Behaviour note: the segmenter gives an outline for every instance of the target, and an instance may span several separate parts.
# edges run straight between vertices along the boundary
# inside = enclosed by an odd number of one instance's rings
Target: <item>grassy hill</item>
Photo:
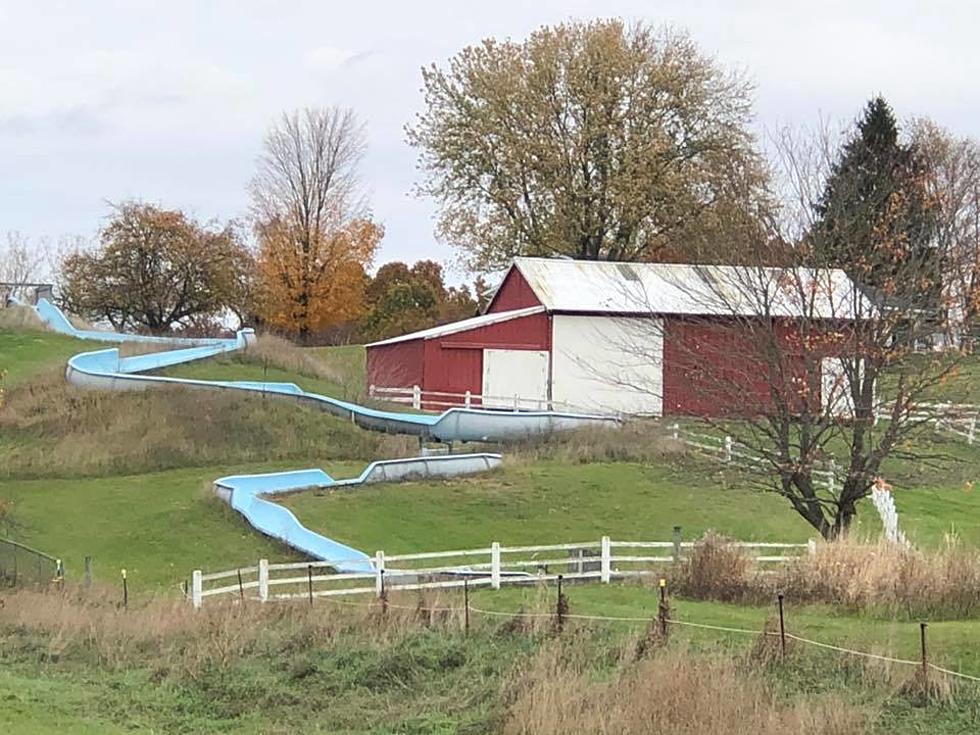
[[[647,627],[643,622],[574,623],[558,638],[546,619],[477,618],[467,638],[456,613],[420,617],[416,595],[397,598],[388,618],[359,605],[211,605],[194,613],[175,588],[194,568],[227,569],[262,558],[293,559],[288,551],[255,533],[208,490],[222,474],[320,466],[337,476],[352,475],[371,459],[407,455],[417,448],[413,440],[368,433],[322,412],[267,398],[181,390],[116,395],[79,391],[63,383],[64,359],[93,345],[38,331],[0,329],[0,370],[7,370],[5,404],[0,409],[0,499],[10,511],[7,532],[65,559],[70,579],[77,579],[85,555],[93,556],[100,585],[88,593],[3,595],[0,611],[0,731],[15,733],[158,732],[507,733],[647,732],[652,722],[662,732],[955,733],[975,732],[979,699],[972,689],[924,703],[904,693],[909,670],[872,665],[806,647],[780,664],[754,635],[676,626],[668,646],[637,657],[637,643]],[[709,528],[743,539],[802,541],[813,534],[780,497],[753,489],[741,474],[679,450],[647,429],[508,448],[504,470],[484,477],[291,495],[283,501],[308,525],[367,550],[393,553],[486,545],[592,540],[604,534],[630,539],[668,538],[675,524],[691,539]],[[892,464],[902,525],[923,547],[938,547],[951,529],[972,546],[980,543],[980,498],[968,486],[980,463],[980,448],[942,444],[954,461],[934,465]],[[302,350],[266,339],[255,351],[175,368],[170,374],[211,379],[282,380],[352,399],[363,391],[363,351],[357,347]],[[793,600],[788,613],[792,629],[824,641],[915,658],[918,627],[910,612]],[[567,589],[572,613],[645,618],[656,611],[656,590],[640,585],[575,586]],[[673,598],[675,619],[758,631],[772,615],[772,605],[753,598],[726,603],[690,595]],[[980,676],[976,620],[952,613],[930,624],[930,646],[936,661]],[[474,592],[474,605],[488,611],[526,611],[545,616],[554,608],[554,588]],[[126,567],[132,587],[131,608],[119,610],[119,569]],[[870,507],[863,507],[862,533],[877,535],[878,522]],[[665,701],[677,706],[644,711],[639,705]],[[458,606],[458,598],[447,595],[428,604]],[[967,590],[972,567],[958,568]]]
[[[88,554],[97,558],[97,569],[112,580],[121,566],[134,570],[136,586],[173,586],[194,568],[229,567],[263,556],[287,558],[287,551],[253,533],[206,492],[212,480],[230,473],[321,466],[339,476],[351,475],[372,459],[409,455],[415,450],[413,440],[361,432],[349,423],[287,401],[184,390],[121,394],[79,391],[64,384],[61,367],[68,355],[93,345],[44,332],[0,331],[0,350],[8,376],[7,404],[0,411],[0,496],[11,503],[15,536],[65,558],[70,571]],[[653,439],[634,432],[622,439],[583,437],[578,443],[607,444],[603,452],[575,456],[575,446],[550,449],[507,447],[505,470],[487,477],[364,488],[356,492],[300,493],[283,500],[310,527],[370,552],[381,547],[390,553],[484,545],[492,539],[507,543],[540,543],[588,540],[606,534],[622,538],[667,538],[676,524],[692,539],[710,528],[740,539],[800,541],[814,535],[781,498],[749,487],[743,478],[711,462],[670,450],[637,446]],[[951,531],[969,543],[980,544],[980,497],[969,484],[980,461],[980,447],[951,444],[940,447],[958,460],[935,467],[897,463],[891,468],[903,527],[920,544],[938,546]],[[363,381],[363,350],[358,347],[302,349],[264,340],[251,352],[182,366],[173,373],[209,379],[249,378],[290,381],[332,394],[354,394]],[[880,524],[869,505],[860,516],[861,527],[876,535]],[[173,527],[181,528],[181,544],[172,543]],[[66,530],[65,518],[82,519]]]

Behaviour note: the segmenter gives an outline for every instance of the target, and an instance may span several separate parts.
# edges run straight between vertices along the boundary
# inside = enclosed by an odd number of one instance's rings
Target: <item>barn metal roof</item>
[[[675,314],[748,316],[765,313],[775,316],[807,316],[830,319],[853,319],[857,310],[867,314],[871,306],[844,271],[839,269],[771,268],[731,266],[617,262],[518,257],[511,266],[520,272],[547,311],[623,314]]]
[[[472,329],[491,325],[539,313],[546,312],[545,306],[535,306],[515,310],[485,314],[467,319],[371,343],[365,346],[372,347],[420,339],[426,340]]]

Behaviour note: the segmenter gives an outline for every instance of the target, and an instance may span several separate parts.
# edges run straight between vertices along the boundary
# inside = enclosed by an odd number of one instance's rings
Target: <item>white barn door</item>
[[[607,413],[622,413],[661,416],[663,411],[663,321],[659,319],[597,316],[555,315],[553,319],[553,346],[552,395],[557,409],[576,408]]]
[[[515,408],[515,395],[522,409],[547,409],[549,366],[549,353],[545,351],[493,349],[483,349],[483,379],[482,384],[483,406]]]
[[[840,418],[853,418],[854,412],[854,401],[851,392],[851,386],[844,361],[840,358],[834,357],[828,357],[821,360],[821,395],[823,410],[830,416]],[[861,381],[863,377],[864,365],[863,360],[857,364],[857,380]]]

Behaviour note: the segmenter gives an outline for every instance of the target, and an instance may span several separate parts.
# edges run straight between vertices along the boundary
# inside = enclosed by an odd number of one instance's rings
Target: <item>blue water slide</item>
[[[512,441],[534,435],[591,426],[619,426],[619,421],[611,417],[555,412],[523,412],[452,408],[440,414],[413,413],[379,410],[304,390],[294,383],[187,379],[155,375],[152,371],[247,348],[255,339],[253,329],[241,329],[232,339],[191,339],[158,337],[76,328],[58,307],[41,298],[33,308],[51,330],[84,340],[114,343],[155,343],[175,348],[122,358],[117,347],[79,353],[69,359],[65,375],[70,383],[80,386],[111,390],[138,390],[154,387],[177,386],[200,389],[246,391],[284,396],[345,418],[368,430],[414,435],[441,441]],[[306,529],[288,509],[266,497],[311,488],[348,488],[369,483],[452,476],[484,472],[500,466],[499,454],[480,453],[416,458],[372,462],[358,477],[338,481],[319,469],[225,477],[214,482],[214,491],[240,513],[254,528],[311,557],[329,562],[339,571],[349,573],[372,571],[373,565],[367,554]]]
[[[311,469],[273,473],[229,476],[214,481],[215,493],[246,518],[253,527],[268,536],[275,538],[313,558],[328,561],[339,573],[370,573],[374,568],[371,557],[361,551],[323,536],[304,527],[288,508],[267,500],[267,496],[313,489],[345,489],[371,483],[389,482],[438,477],[452,477],[490,471],[500,466],[500,454],[482,453],[411,458],[373,462],[357,477],[338,481],[320,469]]]
[[[76,385],[115,390],[140,389],[155,386],[182,386],[226,390],[237,390],[283,395],[351,420],[363,428],[382,432],[415,435],[442,442],[467,441],[507,442],[538,435],[590,426],[616,427],[621,423],[614,417],[551,411],[516,411],[473,408],[451,408],[440,414],[415,413],[379,410],[301,389],[295,383],[197,380],[145,374],[149,371],[245,348],[254,338],[253,330],[243,329],[232,339],[176,339],[179,349],[123,358],[113,349],[82,353],[70,358],[67,370],[68,380]],[[41,298],[36,307],[38,315],[54,330],[83,339],[113,342],[166,342],[168,338],[76,329],[56,306]]]

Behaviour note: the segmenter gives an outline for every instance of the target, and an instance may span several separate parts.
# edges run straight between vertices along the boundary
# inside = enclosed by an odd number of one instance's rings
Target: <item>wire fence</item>
[[[557,595],[553,611],[498,610],[488,609],[471,604],[468,588],[464,590],[463,605],[427,605],[421,596],[417,605],[404,605],[391,602],[386,591],[376,600],[368,601],[332,598],[323,598],[327,603],[378,609],[383,615],[390,610],[451,614],[464,621],[468,633],[471,615],[497,619],[542,621],[552,621],[556,630],[561,631],[567,621],[578,621],[592,623],[629,623],[655,627],[660,631],[665,643],[673,626],[714,632],[772,639],[778,641],[782,657],[787,657],[787,641],[851,656],[903,666],[917,667],[924,673],[931,671],[968,682],[980,683],[980,677],[936,665],[927,657],[926,634],[928,623],[917,622],[921,638],[921,655],[919,659],[902,658],[891,655],[853,648],[807,637],[790,632],[784,608],[784,597],[780,594],[777,599],[779,629],[771,630],[768,623],[759,629],[717,624],[678,618],[672,614],[664,580],[660,583],[661,597],[656,615],[643,616],[624,616],[570,613],[569,596],[562,591],[562,575],[557,577]]]
[[[64,578],[64,572],[61,560],[50,555],[10,539],[0,539],[0,585],[10,587],[20,586],[45,585],[58,582]]]

